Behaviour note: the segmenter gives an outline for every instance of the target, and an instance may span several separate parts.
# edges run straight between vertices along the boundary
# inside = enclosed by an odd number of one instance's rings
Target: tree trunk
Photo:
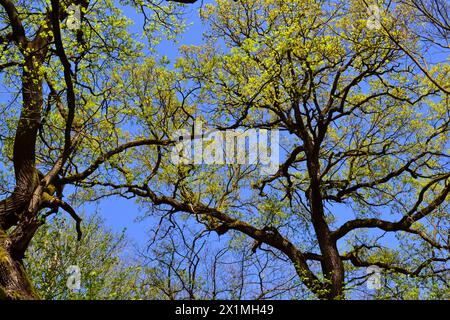
[[[30,241],[40,224],[37,215],[40,208],[34,208],[30,211],[30,205],[34,192],[39,184],[39,177],[35,165],[35,153],[38,130],[40,126],[43,101],[42,82],[43,75],[39,71],[47,51],[47,47],[44,39],[38,38],[32,42],[27,42],[27,47],[24,51],[24,65],[22,77],[22,92],[23,102],[14,142],[13,157],[16,186],[11,196],[0,202],[0,299],[34,299],[38,297],[26,275],[22,260],[26,249]]]
[[[12,241],[4,231],[0,230],[0,300],[9,300],[38,299],[39,297],[27,277],[21,258],[15,258],[11,251],[12,247],[11,248]]]
[[[321,266],[325,279],[324,287],[326,292],[321,298],[328,299],[343,299],[344,273],[344,267],[338,251],[336,242],[332,239],[330,230],[325,218],[325,214],[322,193],[320,187],[320,167],[317,153],[312,152],[312,158],[308,164],[308,170],[310,178],[310,188],[308,196],[311,208],[311,216],[312,222],[318,241],[321,253],[323,258],[321,262]]]

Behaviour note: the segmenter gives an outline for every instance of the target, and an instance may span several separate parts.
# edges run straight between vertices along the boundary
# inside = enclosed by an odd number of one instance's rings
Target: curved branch
[[[216,219],[223,223],[216,230],[219,235],[225,233],[229,230],[237,230],[249,236],[258,242],[267,244],[283,252],[293,263],[298,274],[306,286],[320,298],[326,298],[326,293],[323,289],[323,284],[311,270],[306,262],[311,255],[306,256],[288,240],[281,235],[275,228],[267,228],[259,229],[243,221],[234,218],[214,208],[212,208],[200,203],[187,203],[181,202],[171,197],[156,195],[147,185],[143,189],[133,188],[129,188],[129,192],[135,193],[140,196],[150,198],[155,205],[168,205],[178,211],[182,211],[196,215],[205,215]]]
[[[139,146],[149,145],[166,146],[171,144],[176,141],[167,140],[141,139],[141,140],[132,141],[121,145],[99,157],[86,169],[83,172],[67,177],[61,179],[61,184],[66,184],[76,182],[83,180],[93,173],[96,170],[105,162],[109,159],[118,154],[128,149]]]
[[[12,30],[13,30],[12,37],[17,44],[24,49],[28,41],[25,35],[25,30],[23,26],[22,22],[19,17],[18,11],[12,1],[8,0],[0,0],[0,5],[4,7],[10,21]]]
[[[434,210],[441,204],[442,204],[450,193],[450,184],[448,184],[434,200],[430,204],[414,214],[409,213],[396,222],[391,222],[375,218],[363,219],[357,219],[346,222],[339,228],[332,233],[332,238],[337,240],[343,237],[352,230],[363,228],[378,228],[385,231],[403,231],[416,234],[422,236],[419,231],[410,228],[413,223],[421,219],[432,212]]]

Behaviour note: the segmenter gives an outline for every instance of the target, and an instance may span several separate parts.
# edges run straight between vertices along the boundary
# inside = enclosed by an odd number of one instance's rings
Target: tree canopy
[[[151,245],[161,267],[143,275],[123,266],[94,296],[98,298],[111,294],[118,281],[126,283],[148,279],[154,297],[220,298],[224,291],[228,298],[243,298],[244,286],[258,280],[261,287],[249,290],[252,298],[276,297],[334,299],[353,298],[366,293],[367,267],[375,266],[383,272],[383,287],[373,295],[377,298],[448,298],[450,155],[450,65],[450,7],[445,0],[384,1],[375,5],[367,0],[304,0],[282,1],[219,0],[209,3],[190,1],[121,1],[120,5],[134,8],[143,22],[139,36],[131,31],[131,22],[113,1],[27,1],[0,0],[0,66],[2,85],[0,136],[3,199],[0,203],[0,299],[38,299],[32,279],[45,299],[58,296],[46,290],[46,274],[37,277],[36,265],[43,256],[29,248],[31,240],[55,244],[52,254],[64,253],[59,240],[96,258],[95,247],[112,243],[87,241],[84,237],[95,234],[91,223],[83,223],[73,203],[93,203],[118,196],[137,201],[149,217],[154,230]],[[279,144],[274,140],[258,154],[279,152],[279,164],[274,172],[262,172],[259,162],[233,162],[222,164],[174,161],[174,155],[201,140],[216,147],[215,156],[224,145],[217,135],[233,130],[237,132],[279,132]],[[181,45],[177,61],[168,61],[157,44],[164,39],[175,40],[188,28],[183,13],[187,8],[199,9],[204,39],[201,45]],[[234,287],[232,281],[217,283],[218,262],[224,253],[217,248],[202,256],[196,243],[227,239],[226,254],[238,256],[242,267],[239,284]],[[64,227],[51,218],[61,210],[75,221],[73,237],[52,232],[43,235],[49,222],[54,231]],[[198,120],[213,133],[193,134]],[[132,293],[129,298],[149,298],[148,293]],[[75,9],[78,23],[70,24]],[[103,268],[92,262],[83,267]],[[262,276],[264,270],[272,270],[270,277]],[[157,270],[173,270],[170,274],[160,274]],[[174,267],[187,262],[188,269]],[[256,148],[250,139],[245,145]]]

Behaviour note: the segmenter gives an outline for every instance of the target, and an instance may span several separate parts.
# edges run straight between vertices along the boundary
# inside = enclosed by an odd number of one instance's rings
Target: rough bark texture
[[[38,298],[38,295],[29,281],[23,266],[21,258],[15,257],[12,250],[12,240],[2,231],[0,231],[0,299],[16,300],[21,299],[25,299],[29,300]]]
[[[35,66],[40,64],[41,57],[31,56],[26,58],[26,64],[31,72],[23,72],[23,107],[16,133],[13,156],[16,182],[16,186],[12,195],[0,203],[0,231],[2,238],[0,245],[0,290],[6,299],[32,299],[37,297],[28,280],[22,264],[23,253],[32,237],[37,228],[27,226],[35,225],[37,211],[30,212],[28,208],[34,192],[40,181],[35,166],[35,151],[36,137],[40,122],[40,113],[42,106],[42,82],[38,77]],[[6,231],[16,225],[19,225],[7,236]]]

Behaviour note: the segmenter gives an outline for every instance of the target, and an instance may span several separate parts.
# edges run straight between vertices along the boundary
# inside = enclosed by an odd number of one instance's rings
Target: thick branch
[[[18,11],[12,1],[8,0],[0,0],[0,5],[3,6],[6,11],[7,14],[10,21],[13,32],[12,36],[16,43],[22,47],[23,48],[25,48],[27,41],[25,34],[25,30],[19,17]]]
[[[83,172],[61,179],[61,183],[64,184],[71,183],[84,180],[86,178],[99,168],[101,164],[102,164],[114,156],[128,149],[139,146],[150,145],[167,146],[175,141],[166,140],[142,139],[140,140],[132,141],[121,145],[99,157],[86,169]]]
[[[159,205],[166,204],[179,211],[187,212],[196,215],[205,215],[210,216],[223,223],[217,230],[218,234],[223,234],[229,230],[237,230],[249,236],[258,242],[267,244],[281,251],[293,262],[298,274],[307,287],[321,298],[326,298],[326,294],[323,290],[323,285],[313,272],[310,269],[307,263],[307,257],[290,242],[286,239],[274,228],[269,228],[259,229],[243,221],[233,218],[226,214],[214,208],[211,208],[199,203],[195,204],[181,202],[173,198],[165,196],[158,196],[146,186],[144,190],[131,187],[129,191],[141,196],[150,198],[154,204]]]

